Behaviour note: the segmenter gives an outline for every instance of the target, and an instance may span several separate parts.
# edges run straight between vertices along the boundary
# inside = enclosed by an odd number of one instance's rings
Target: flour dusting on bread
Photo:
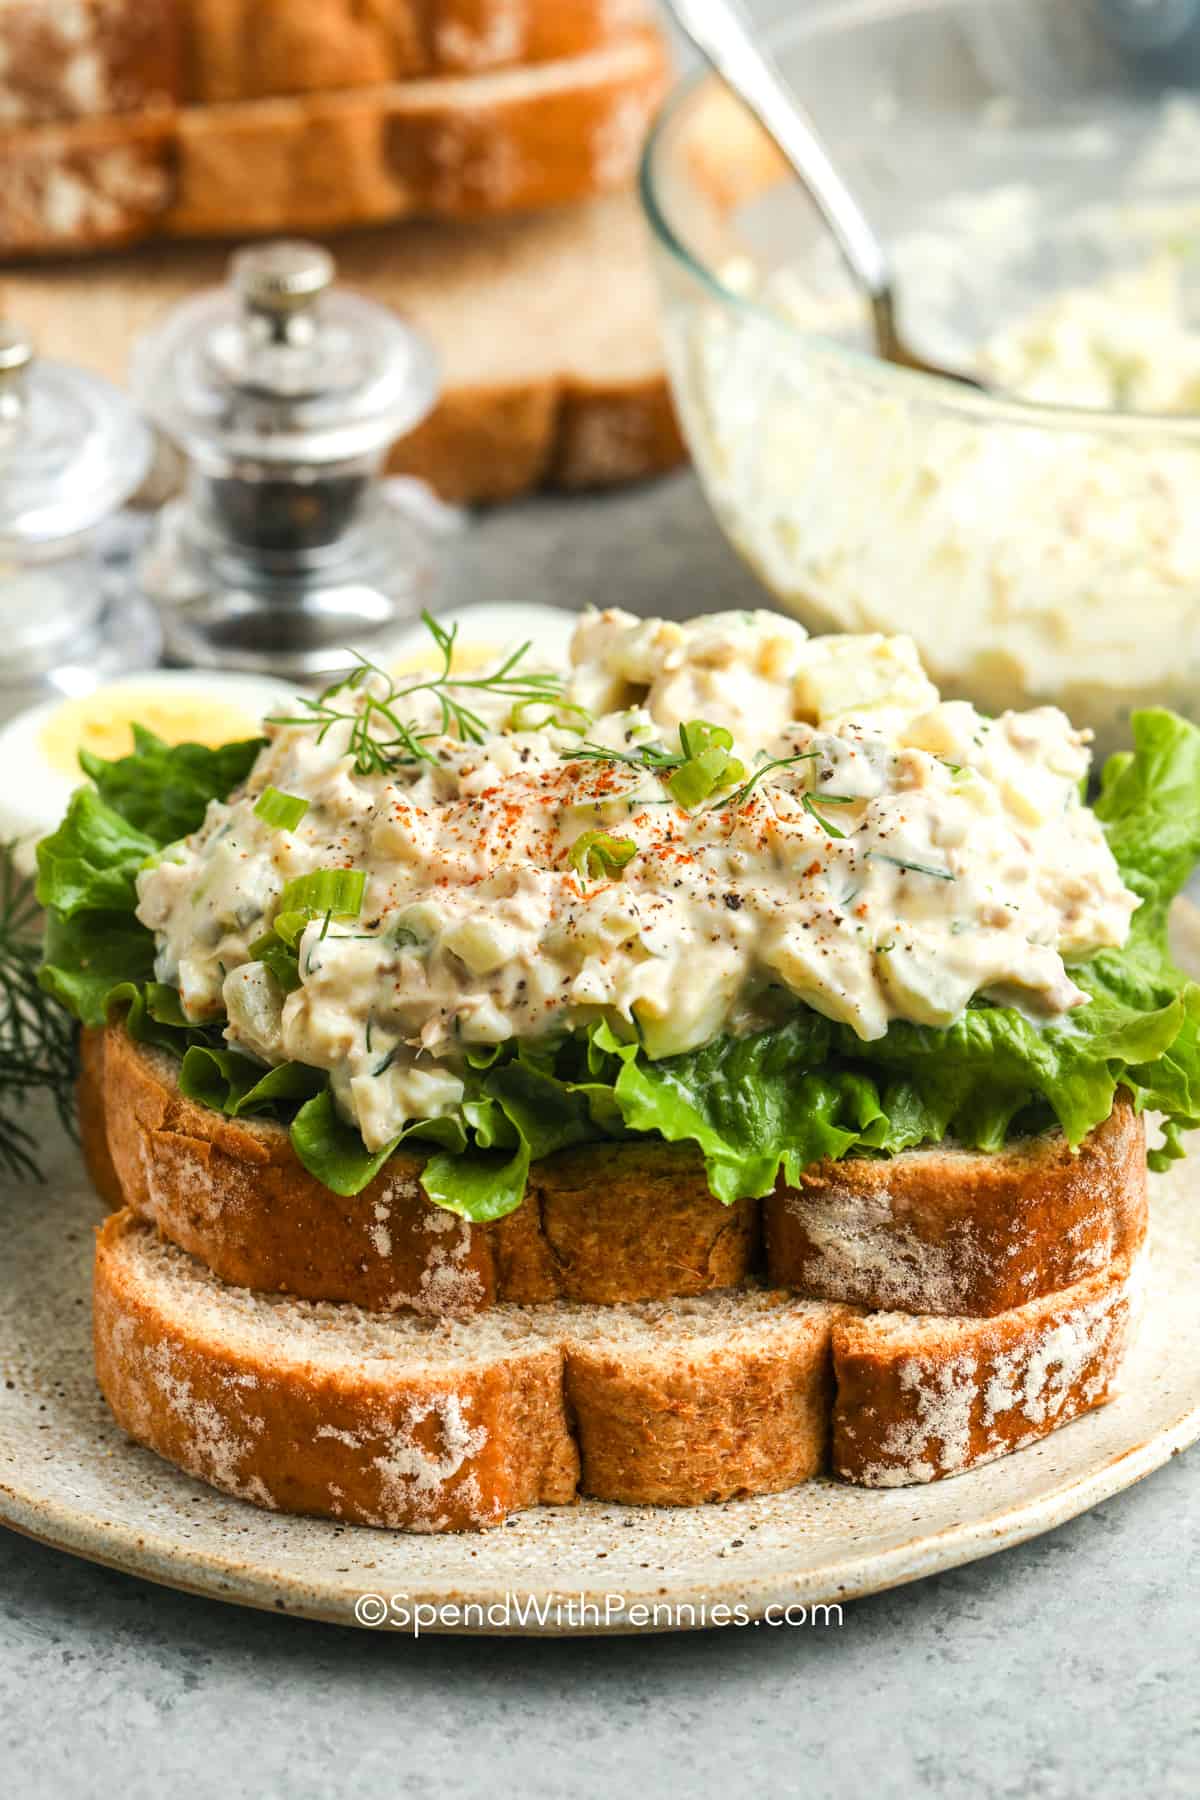
[[[1106,1399],[1125,1346],[1139,1272],[1120,1268],[1079,1285],[1071,1295],[1058,1295],[992,1321],[927,1320],[924,1345],[920,1321],[893,1315],[868,1315],[835,1337],[835,1470],[867,1486],[901,1486],[958,1474],[1034,1441]]]
[[[385,1524],[405,1524],[408,1529],[433,1532],[444,1528],[446,1489],[487,1446],[489,1435],[483,1424],[472,1425],[467,1416],[472,1406],[472,1396],[448,1390],[408,1404],[392,1429],[387,1450],[371,1459],[381,1478],[381,1513]],[[457,1484],[456,1498],[460,1506],[465,1502],[472,1518],[483,1524],[487,1518],[478,1479],[468,1472]]]

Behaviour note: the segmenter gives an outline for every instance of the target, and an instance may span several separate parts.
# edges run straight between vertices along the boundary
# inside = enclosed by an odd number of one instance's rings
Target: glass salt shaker
[[[31,338],[16,325],[0,323],[0,717],[55,695],[79,695],[123,672],[156,664],[162,641],[155,612],[104,554],[103,530],[144,480],[151,458],[153,440],[124,395],[99,377],[73,366],[36,358]]]
[[[158,607],[171,660],[307,678],[347,666],[349,648],[373,656],[385,653],[388,637],[431,601],[435,565],[429,538],[379,478],[388,448],[427,417],[437,396],[437,360],[424,338],[384,306],[334,286],[335,264],[327,251],[311,243],[277,242],[240,251],[231,261],[229,284],[186,301],[138,347],[133,363],[133,391],[143,410],[187,460],[184,492],[161,512],[138,567],[143,589]]]

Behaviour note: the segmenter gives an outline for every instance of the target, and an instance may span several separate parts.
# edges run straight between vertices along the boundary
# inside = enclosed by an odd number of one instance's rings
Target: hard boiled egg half
[[[229,673],[157,670],[123,677],[82,697],[49,701],[15,717],[0,729],[0,757],[7,776],[0,790],[0,841],[16,840],[15,861],[22,873],[33,873],[37,841],[58,826],[71,794],[84,780],[77,758],[82,748],[109,760],[128,754],[133,748],[132,723],[142,724],[168,743],[197,742],[212,746],[260,735],[262,717],[294,700],[295,686],[261,677]]]

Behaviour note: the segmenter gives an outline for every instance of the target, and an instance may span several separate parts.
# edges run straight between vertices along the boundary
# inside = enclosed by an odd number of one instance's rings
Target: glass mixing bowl
[[[1125,740],[1130,708],[1159,703],[1200,715],[1200,416],[1033,402],[898,369],[872,357],[865,312],[811,203],[741,106],[712,78],[694,78],[669,102],[646,151],[641,189],[654,237],[672,385],[700,477],[724,530],[782,604],[815,630],[910,632],[945,694],[968,697],[988,711],[1052,701],[1095,730],[1102,751]],[[982,343],[1056,292],[1169,261],[1188,328],[1200,285],[1200,99],[1162,88],[1164,67],[1182,80],[1200,73],[1200,6],[1182,22],[1186,42],[1145,44],[1146,0],[911,0],[888,4],[818,5],[772,40],[775,55],[896,250],[904,327],[915,345],[948,365],[972,365]],[[1129,328],[1155,340],[1162,322],[1133,310]]]

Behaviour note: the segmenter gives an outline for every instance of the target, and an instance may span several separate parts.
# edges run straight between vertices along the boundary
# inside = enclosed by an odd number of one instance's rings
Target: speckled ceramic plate
[[[682,1511],[592,1503],[534,1510],[489,1533],[456,1537],[417,1537],[268,1514],[216,1494],[127,1441],[110,1420],[91,1375],[88,1298],[92,1229],[101,1216],[73,1149],[58,1150],[47,1186],[0,1187],[0,1521],[51,1545],[167,1585],[239,1603],[333,1621],[423,1631],[586,1632],[676,1628],[762,1617],[778,1618],[776,1609],[851,1599],[987,1555],[1046,1531],[1130,1485],[1200,1437],[1200,1152],[1155,1184],[1146,1315],[1114,1402],[1015,1456],[930,1487],[871,1492],[818,1480],[784,1495]]]

